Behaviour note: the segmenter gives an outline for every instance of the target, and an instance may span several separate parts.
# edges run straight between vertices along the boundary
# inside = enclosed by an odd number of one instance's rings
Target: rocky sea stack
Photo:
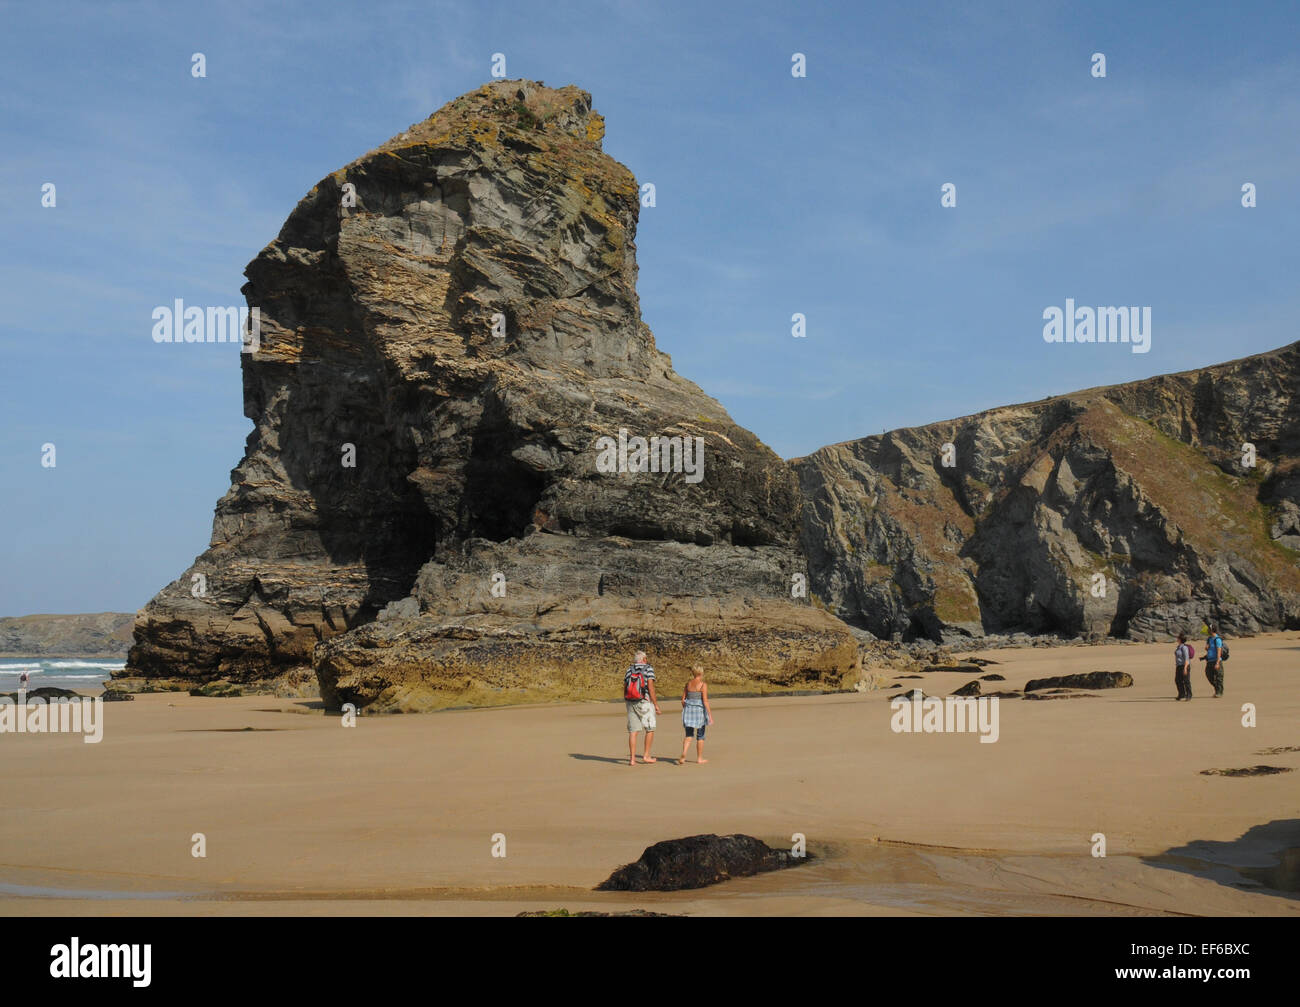
[[[319,183],[296,208],[277,237],[248,267],[244,293],[261,317],[260,350],[242,357],[246,414],[256,425],[228,492],[217,504],[211,547],[141,612],[125,676],[167,680],[303,681],[315,675],[327,703],[413,711],[456,703],[619,695],[618,668],[642,645],[673,678],[690,659],[708,662],[718,686],[839,688],[857,672],[857,648],[848,627],[791,590],[804,565],[797,549],[800,491],[792,469],[696,386],[676,374],[639,315],[635,243],[640,191],[631,172],[602,151],[603,122],[585,91],[500,80],[470,93]],[[651,471],[635,472],[637,438],[659,437]]]
[[[946,640],[1014,632],[1151,637],[1217,619],[1229,634],[1300,625],[1300,344],[1214,368],[1062,397],[833,446],[787,464],[729,417],[720,404],[674,371],[639,315],[635,245],[640,193],[632,172],[602,152],[603,121],[584,90],[498,80],[464,96],[317,184],[246,271],[245,298],[260,311],[260,348],[242,356],[245,413],[256,426],[216,512],[210,547],[139,614],[122,686],[189,689],[209,683],[306,691],[375,711],[619,695],[618,672],[637,646],[650,651],[666,694],[678,687],[690,661],[705,662],[717,691],[848,688],[860,675],[859,641],[869,636]],[[1259,454],[1255,467],[1241,465],[1245,442]]]

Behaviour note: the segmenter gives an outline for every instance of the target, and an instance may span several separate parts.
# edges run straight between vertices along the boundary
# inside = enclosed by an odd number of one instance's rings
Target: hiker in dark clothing
[[[1224,671],[1223,667],[1224,645],[1216,627],[1210,626],[1206,643],[1206,653],[1203,659],[1206,663],[1205,669],[1207,680],[1214,688],[1215,698],[1222,698],[1224,686]]]
[[[1175,683],[1178,694],[1176,701],[1191,700],[1190,671],[1191,652],[1186,642],[1186,635],[1181,632],[1178,636],[1178,645],[1175,652]]]

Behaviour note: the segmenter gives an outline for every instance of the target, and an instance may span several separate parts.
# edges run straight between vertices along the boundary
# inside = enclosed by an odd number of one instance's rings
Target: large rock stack
[[[320,182],[294,210],[279,235],[249,266],[244,294],[261,315],[260,350],[244,357],[245,412],[256,424],[230,490],[218,504],[211,548],[141,613],[127,676],[255,682],[300,675],[313,662],[326,700],[400,710],[528,697],[619,694],[618,672],[637,645],[653,652],[673,680],[690,660],[705,660],[722,686],[835,688],[856,669],[856,647],[846,626],[812,606],[798,579],[806,572],[796,547],[800,494],[791,469],[695,385],[675,374],[640,317],[634,240],[640,199],[634,176],[602,151],[603,122],[583,90],[502,81],[483,86]]]

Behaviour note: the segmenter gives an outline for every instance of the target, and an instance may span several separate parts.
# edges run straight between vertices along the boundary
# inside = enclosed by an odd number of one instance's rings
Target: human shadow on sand
[[[571,758],[583,761],[593,761],[624,765],[628,765],[628,757],[625,756],[620,758],[593,755],[581,753],[569,753]],[[657,757],[656,762],[649,765],[656,765],[668,762],[667,758]],[[638,755],[638,765],[642,764]]]
[[[1300,819],[1273,820],[1265,825],[1254,826],[1237,839],[1226,842],[1199,840],[1141,859],[1152,866],[1187,873],[1239,889],[1300,900]]]

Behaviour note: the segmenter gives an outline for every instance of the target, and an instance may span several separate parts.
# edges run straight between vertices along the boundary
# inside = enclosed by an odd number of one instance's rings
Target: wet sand
[[[98,745],[67,735],[0,735],[0,914],[503,915],[529,909],[631,909],[708,915],[1113,914],[1300,915],[1289,849],[1300,848],[1300,751],[1260,754],[1264,749],[1300,746],[1300,637],[1292,633],[1232,641],[1225,699],[1212,699],[1198,660],[1192,704],[1173,703],[1172,644],[1083,646],[971,652],[1008,681],[984,683],[985,690],[1021,688],[1029,678],[1098,670],[1127,671],[1136,685],[1079,699],[1000,701],[998,742],[984,745],[975,734],[904,734],[891,731],[890,688],[865,694],[717,700],[705,766],[671,764],[682,742],[678,701],[663,701],[654,766],[627,767],[623,705],[597,702],[367,718],[348,729],[312,701],[251,697],[217,700],[162,693],[104,707],[104,738]],[[691,892],[631,895],[590,890],[654,841],[704,832],[745,832],[785,847],[801,832],[814,859],[804,867]],[[943,696],[975,676],[927,673],[920,679],[887,679]],[[1295,771],[1258,777],[1204,776],[1200,771],[1263,764]],[[1241,726],[1245,702],[1256,705],[1257,727]],[[1106,858],[1092,857],[1094,833],[1106,835]],[[191,856],[193,834],[206,837],[206,858]],[[620,664],[611,654],[611,695],[618,695]],[[492,856],[495,834],[505,835],[506,857]]]

